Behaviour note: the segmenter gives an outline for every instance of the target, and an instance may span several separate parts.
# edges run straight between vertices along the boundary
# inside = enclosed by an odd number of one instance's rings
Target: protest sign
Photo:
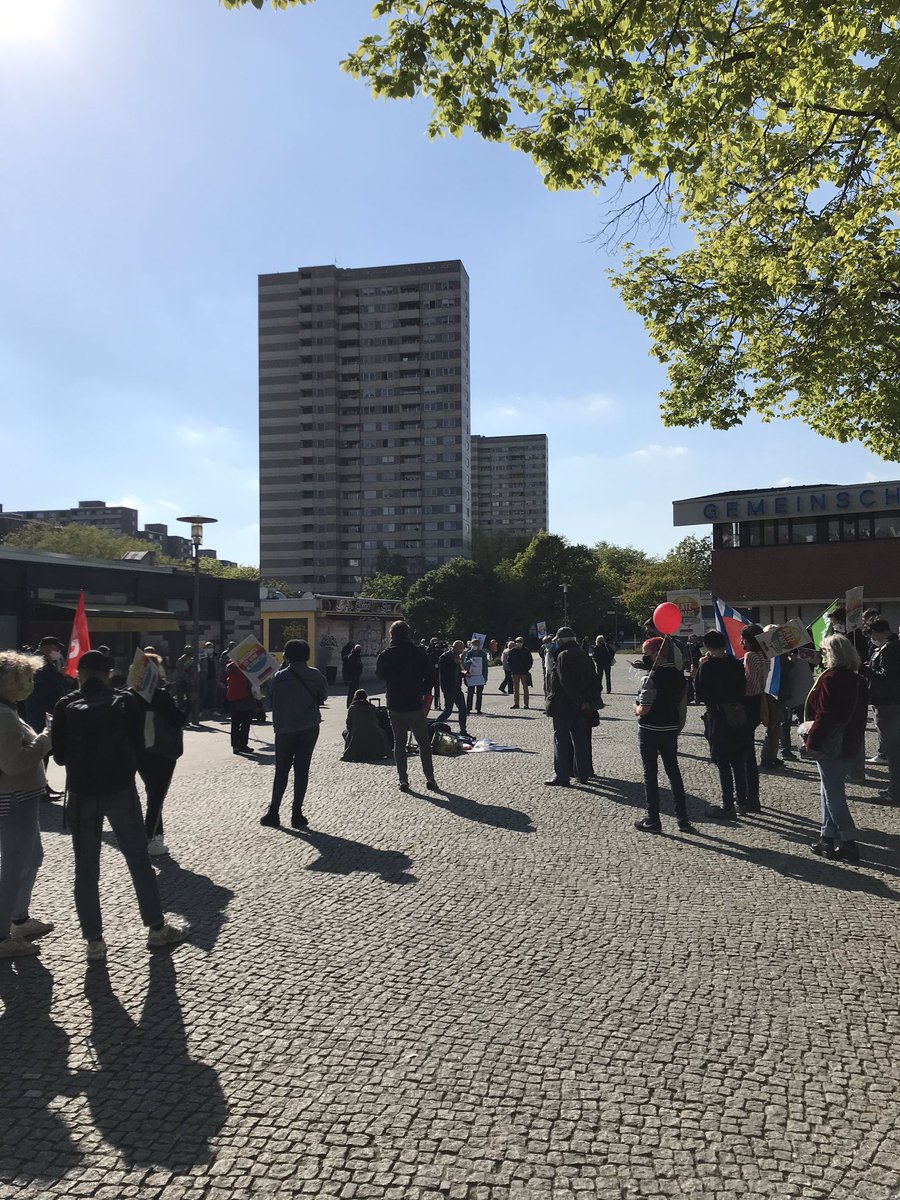
[[[231,659],[247,677],[251,683],[258,686],[267,683],[274,675],[278,668],[278,662],[272,658],[259,640],[251,635],[241,642],[229,652]]]
[[[470,641],[478,641],[483,649],[486,639],[486,634],[482,633],[473,632]]]
[[[536,623],[536,631],[537,635],[542,639],[546,636],[547,630],[546,621],[540,621]]]
[[[845,630],[849,633],[861,627],[862,623],[863,603],[863,585],[847,590],[845,599],[846,613]]]
[[[666,592],[667,602],[675,604],[681,611],[683,621],[675,636],[687,636],[691,634],[702,635],[705,630],[702,614],[702,600],[700,590],[690,591],[677,590]]]
[[[135,653],[127,675],[127,686],[146,701],[150,703],[161,676],[161,672],[158,663],[144,653],[139,647]]]
[[[801,620],[796,618],[767,632],[763,632],[756,635],[756,640],[763,652],[770,658],[785,654],[797,649],[802,646],[810,644],[812,640],[806,627]]]

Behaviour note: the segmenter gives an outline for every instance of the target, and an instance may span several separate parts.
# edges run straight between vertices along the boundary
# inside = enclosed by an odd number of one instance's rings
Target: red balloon
[[[653,614],[653,623],[662,635],[670,635],[676,633],[682,623],[682,616],[680,608],[676,604],[669,602],[663,602],[656,607]]]

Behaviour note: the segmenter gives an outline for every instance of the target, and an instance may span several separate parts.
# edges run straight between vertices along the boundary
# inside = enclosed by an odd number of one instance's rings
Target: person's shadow
[[[79,1087],[87,1099],[93,1122],[105,1140],[119,1151],[129,1168],[158,1166],[182,1174],[211,1159],[210,1143],[223,1127],[227,1114],[226,1098],[216,1073],[211,1067],[190,1057],[176,985],[175,965],[171,954],[159,951],[151,958],[149,984],[139,1022],[135,1022],[113,991],[105,965],[90,965],[86,971],[84,989],[91,1011],[91,1043],[96,1065],[78,1072]]]
[[[520,833],[531,833],[535,832],[530,815],[521,810],[500,805],[485,804],[461,795],[447,792],[437,794],[413,792],[438,808],[446,810],[461,818]]]
[[[72,1140],[67,1123],[49,1106],[56,1096],[71,1093],[71,1078],[68,1071],[69,1036],[50,1018],[54,977],[35,957],[19,962],[15,970],[10,962],[0,965],[0,999],[4,1007],[0,1022],[0,1109],[4,1114],[3,1135],[0,1139],[0,1179],[22,1186],[22,1179],[61,1179],[84,1159]]]
[[[407,884],[416,882],[418,878],[407,870],[412,864],[412,859],[404,852],[384,850],[359,842],[314,830],[297,831],[285,829],[286,833],[306,841],[317,850],[319,857],[309,864],[305,869],[346,875],[357,872],[376,874],[385,882],[393,884]]]
[[[224,925],[228,919],[227,907],[234,896],[233,890],[214,882],[207,876],[184,868],[170,854],[152,858],[157,869],[163,909],[178,914],[191,926],[190,943],[208,952],[212,950]]]

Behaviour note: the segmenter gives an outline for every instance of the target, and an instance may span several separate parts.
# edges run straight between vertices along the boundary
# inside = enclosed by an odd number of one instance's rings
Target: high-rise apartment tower
[[[473,436],[471,440],[472,475],[472,525],[477,534],[488,536],[502,535],[517,539],[529,537],[548,528],[548,440],[545,434],[503,436]]]
[[[260,533],[262,574],[317,593],[354,593],[369,574],[401,564],[413,576],[471,549],[469,278],[460,260],[357,269],[322,266],[259,276]]]

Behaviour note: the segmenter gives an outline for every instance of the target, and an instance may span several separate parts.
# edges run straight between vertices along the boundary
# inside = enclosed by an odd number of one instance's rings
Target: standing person
[[[434,674],[433,705],[436,711],[440,707],[441,701],[440,682],[438,666],[440,658],[446,649],[446,643],[442,642],[434,636],[430,641],[427,650],[430,663]]]
[[[270,807],[260,820],[261,826],[280,827],[280,808],[292,768],[294,776],[291,827],[297,829],[309,828],[303,809],[308,784],[311,759],[318,739],[321,720],[320,708],[327,698],[328,690],[324,674],[308,665],[310,646],[305,640],[293,639],[284,644],[284,665],[275,675],[271,686],[270,699],[275,740],[275,772]]]
[[[249,734],[251,721],[256,710],[256,702],[253,696],[250,683],[246,675],[235,662],[229,662],[226,669],[226,697],[228,702],[230,715],[230,740],[233,754],[241,755],[249,752]]]
[[[684,659],[688,690],[688,704],[701,703],[696,693],[696,686],[703,647],[696,634],[692,633],[687,636],[686,649]]]
[[[524,637],[516,637],[513,647],[508,653],[508,668],[512,677],[514,694],[514,701],[512,708],[516,709],[520,707],[520,694],[522,694],[525,709],[529,708],[529,678],[533,663],[533,656],[525,644]]]
[[[515,644],[514,640],[508,640],[500,656],[500,664],[503,671],[503,679],[498,689],[501,694],[510,694],[513,685],[512,676],[508,663],[510,651],[514,648]]]
[[[78,666],[79,689],[60,700],[54,709],[51,737],[54,760],[66,768],[75,868],[75,905],[89,961],[104,962],[108,951],[103,937],[99,890],[101,840],[104,818],[109,821],[129,870],[143,923],[148,927],[147,947],[152,950],[183,941],[188,935],[187,929],[168,924],[163,917],[157,879],[151,864],[135,780],[137,755],[143,748],[143,717],[131,693],[115,693],[110,685],[112,662],[96,650],[83,655]]]
[[[879,738],[880,751],[889,766],[889,786],[881,798],[900,804],[900,641],[885,618],[877,617],[870,624],[869,635],[873,649],[864,673],[870,684],[870,699],[875,711],[875,723]]]
[[[549,635],[545,635],[542,640],[539,651],[542,665],[542,673],[543,693],[546,700],[548,692],[548,674],[551,668],[555,652],[552,648],[553,646],[553,638]]]
[[[482,701],[484,688],[487,682],[488,672],[487,655],[480,642],[477,638],[473,638],[463,657],[463,669],[466,681],[467,691],[467,712],[472,713],[474,703],[476,713],[480,714],[482,710]]]
[[[424,709],[424,701],[431,696],[434,685],[434,673],[424,647],[417,646],[411,641],[409,627],[405,621],[395,621],[390,628],[390,645],[378,655],[375,674],[386,683],[386,701],[394,739],[394,754],[401,792],[410,791],[406,750],[408,733],[412,733],[416,739],[427,788],[434,791],[440,791],[434,777],[429,731]]]
[[[782,656],[782,679],[778,694],[782,704],[781,751],[783,760],[792,760],[796,758],[792,743],[792,728],[794,715],[798,713],[798,723],[803,720],[803,711],[806,699],[814,683],[813,671],[806,656],[807,651],[803,648]]]
[[[225,649],[219,657],[217,667],[217,709],[229,716],[228,702],[226,692],[226,676],[227,666],[231,659],[231,652],[236,644],[233,640],[229,640]]]
[[[18,714],[17,705],[28,699],[37,673],[42,669],[42,658],[13,651],[0,652],[0,961],[39,954],[39,948],[33,940],[51,932],[54,924],[29,917],[29,907],[34,884],[43,859],[39,822],[39,807],[47,792],[44,760],[51,747],[50,731],[36,733]]]
[[[196,691],[198,684],[198,666],[195,660],[193,646],[186,646],[183,652],[176,661],[175,672],[176,698],[178,706],[188,719],[189,724],[192,720]]]
[[[747,715],[748,719],[749,755],[747,763],[747,784],[748,790],[746,806],[748,812],[760,812],[759,771],[756,754],[755,732],[761,721],[765,685],[768,673],[768,660],[757,643],[757,635],[763,631],[759,624],[750,624],[742,627],[740,637],[745,651],[743,659]]]
[[[746,682],[742,662],[726,653],[726,638],[717,629],[705,632],[703,640],[704,655],[700,658],[695,691],[698,700],[706,705],[706,731],[712,758],[718,769],[722,798],[721,806],[708,806],[706,816],[736,821],[739,806],[741,813],[746,812],[747,796],[747,759],[750,748],[746,702]]]
[[[132,693],[144,717],[144,742],[136,751],[137,770],[146,790],[145,830],[148,842],[148,852],[152,857],[168,853],[163,834],[162,807],[172,780],[177,761],[183,752],[183,729],[187,721],[167,687],[161,660],[157,654],[149,655],[158,663],[162,674],[149,703],[136,693]]]
[[[217,662],[214,646],[211,641],[207,641],[201,650],[201,657],[198,672],[198,685],[200,689],[200,703],[202,711],[211,714],[216,708],[216,692]]]
[[[548,689],[546,711],[553,721],[553,775],[544,782],[548,786],[569,786],[573,772],[580,783],[586,783],[592,773],[590,737],[593,714],[600,695],[600,686],[596,671],[589,656],[581,650],[570,627],[561,627],[556,634],[557,651],[548,672]]]
[[[43,637],[38,644],[38,652],[44,661],[33,677],[33,690],[24,704],[26,723],[38,734],[46,728],[46,713],[52,713],[58,700],[74,689],[74,681],[65,674],[64,645],[54,637]],[[63,794],[51,788],[48,782],[44,797],[49,800],[59,799]],[[45,769],[49,759],[49,752],[45,758]]]
[[[347,686],[347,708],[349,708],[355,693],[359,688],[363,670],[362,657],[362,646],[357,644],[352,646],[343,659],[342,669],[343,679]]]
[[[597,673],[601,680],[601,693],[602,691],[602,682],[605,678],[607,694],[611,694],[611,669],[615,656],[614,650],[606,641],[605,637],[601,634],[596,637],[591,653]]]
[[[765,735],[760,754],[760,767],[767,770],[784,769],[784,764],[778,757],[778,750],[781,743],[781,730],[784,717],[784,705],[780,697],[766,693],[765,698]],[[774,624],[768,624],[763,631],[769,633],[779,628]],[[768,676],[769,660],[766,656],[766,671]]]
[[[462,669],[462,656],[466,644],[460,640],[456,640],[441,656],[438,664],[439,678],[444,698],[444,708],[437,717],[436,721],[447,721],[454,707],[457,709],[461,733],[466,734],[467,710],[462,685],[463,674]]]
[[[816,855],[858,862],[860,855],[856,839],[856,828],[846,800],[846,780],[849,768],[857,758],[860,745],[864,740],[868,706],[868,685],[859,672],[860,658],[853,644],[840,633],[823,638],[820,648],[825,668],[805,702],[807,723],[800,728],[805,734],[807,751],[818,755],[816,763],[820,778],[821,816],[821,835],[811,848]]]
[[[634,707],[639,726],[638,741],[643,769],[647,816],[633,825],[640,832],[658,832],[662,829],[659,810],[658,766],[661,759],[671,787],[673,802],[679,830],[690,833],[695,831],[689,820],[684,786],[678,762],[678,736],[683,727],[686,708],[686,683],[681,667],[674,664],[670,639],[655,637],[644,642],[641,666],[646,669]]]

